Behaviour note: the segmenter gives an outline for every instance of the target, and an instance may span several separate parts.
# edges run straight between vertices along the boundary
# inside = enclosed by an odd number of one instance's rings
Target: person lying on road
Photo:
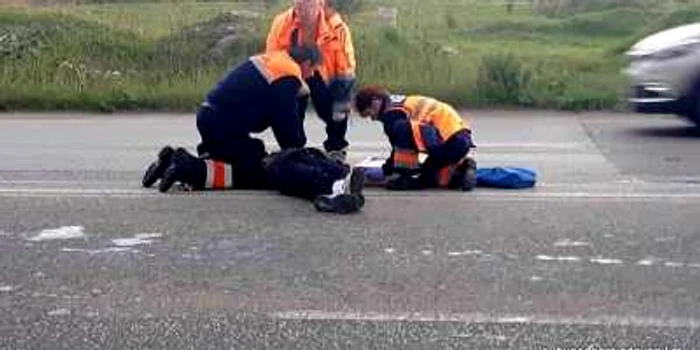
[[[314,148],[292,148],[273,153],[261,160],[261,167],[265,173],[262,179],[265,188],[272,189],[286,195],[311,200],[318,211],[345,214],[357,212],[364,206],[365,200],[363,193],[365,175],[362,169],[351,167],[331,158],[324,152]],[[165,169],[158,172],[156,181],[160,180],[159,189],[163,192],[167,191],[176,180],[191,190],[220,189],[235,188],[236,180],[232,165],[223,162],[198,158],[181,148],[174,149],[167,145],[159,154],[158,158],[150,168]],[[150,176],[148,171],[144,177]],[[151,185],[150,181],[143,185]]]

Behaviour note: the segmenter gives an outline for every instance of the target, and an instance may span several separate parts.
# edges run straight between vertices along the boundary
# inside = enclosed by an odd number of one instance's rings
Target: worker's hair
[[[305,45],[301,46],[293,45],[289,51],[289,55],[298,63],[302,63],[309,60],[312,65],[318,65],[321,60],[321,55],[320,51],[317,46],[309,45]]]
[[[354,99],[355,107],[358,112],[364,111],[366,109],[371,106],[373,100],[377,99],[382,100],[389,98],[390,94],[386,89],[381,86],[377,85],[371,85],[361,88],[356,94]]]

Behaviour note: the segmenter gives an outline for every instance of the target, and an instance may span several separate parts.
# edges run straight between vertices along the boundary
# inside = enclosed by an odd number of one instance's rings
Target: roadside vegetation
[[[614,0],[569,0],[513,1],[465,0],[334,0],[352,27],[359,64],[359,83],[382,83],[396,91],[433,95],[464,107],[520,106],[559,109],[623,109],[624,77],[619,73],[625,63],[624,52],[635,41],[659,29],[700,20],[700,4],[694,1]],[[262,49],[271,16],[285,7],[289,1],[261,0],[221,2],[195,2],[182,0],[147,3],[109,1],[64,5],[0,7],[0,110],[94,110],[109,111],[139,109],[191,111],[222,74],[247,56]],[[387,8],[396,8],[397,15],[394,22]]]

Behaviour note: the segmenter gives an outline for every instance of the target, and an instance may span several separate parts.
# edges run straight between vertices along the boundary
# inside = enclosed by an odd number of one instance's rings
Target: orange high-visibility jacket
[[[421,128],[427,126],[436,128],[443,143],[455,134],[463,130],[470,130],[469,126],[462,118],[457,111],[449,105],[433,98],[421,96],[402,96],[396,95],[392,97],[392,105],[388,108],[400,110],[406,114],[412,128],[413,139],[419,151],[426,153],[428,149],[424,140]]]
[[[350,31],[338,12],[322,10],[318,23],[318,32],[316,38],[316,44],[321,52],[323,62],[316,68],[325,82],[329,84],[335,80],[355,80],[356,61]],[[293,44],[300,45],[304,35],[303,30],[292,8],[276,16],[273,21],[267,38],[266,51],[289,50]],[[298,43],[292,43],[293,36],[297,37]],[[293,35],[296,29],[297,34]]]

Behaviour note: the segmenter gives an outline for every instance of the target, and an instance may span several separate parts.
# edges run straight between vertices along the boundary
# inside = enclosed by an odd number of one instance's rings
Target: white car
[[[700,23],[681,26],[659,32],[645,38],[634,45],[627,53],[630,63],[625,72],[629,78],[631,87],[628,101],[639,113],[654,113],[675,114],[686,117],[700,126]]]

